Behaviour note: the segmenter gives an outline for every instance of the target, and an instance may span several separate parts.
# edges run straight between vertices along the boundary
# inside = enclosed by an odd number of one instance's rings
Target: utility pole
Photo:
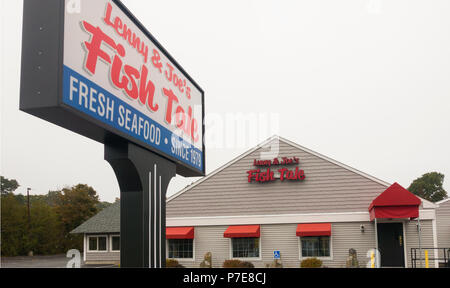
[[[28,225],[30,229],[31,218],[30,217],[30,200],[29,193],[31,189],[32,188],[27,188],[27,200],[28,216]]]
[[[28,222],[28,237],[30,237],[31,233],[31,224],[30,207],[30,197],[29,195],[31,188],[27,188],[27,198]],[[28,253],[28,256],[33,256],[33,253],[31,249]]]

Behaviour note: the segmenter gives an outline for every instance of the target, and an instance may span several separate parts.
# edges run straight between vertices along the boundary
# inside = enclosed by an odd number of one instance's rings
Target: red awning
[[[372,220],[382,218],[417,218],[419,215],[419,207],[421,203],[420,199],[397,183],[395,183],[387,189],[376,198],[372,202],[369,207],[370,219]]]
[[[296,232],[296,235],[301,237],[310,236],[331,236],[331,223],[310,223],[306,224],[298,224]]]
[[[194,227],[167,227],[166,230],[166,239],[194,239]]]
[[[224,233],[224,237],[227,238],[233,238],[254,237],[260,237],[260,225],[244,225],[240,226],[229,226],[225,232]]]

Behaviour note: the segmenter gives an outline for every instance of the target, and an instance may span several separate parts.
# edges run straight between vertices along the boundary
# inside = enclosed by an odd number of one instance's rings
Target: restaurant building
[[[311,257],[322,259],[324,267],[346,267],[350,249],[355,249],[360,267],[365,267],[371,260],[369,251],[377,248],[380,254],[381,267],[424,267],[425,261],[413,261],[419,256],[420,250],[414,255],[415,248],[428,248],[429,267],[439,267],[435,248],[450,247],[450,208],[444,208],[449,202],[445,202],[439,219],[439,206],[414,195],[396,183],[390,184],[276,135],[248,151],[167,199],[167,257],[175,259],[187,267],[200,267],[206,253],[211,253],[212,267],[221,267],[226,259],[238,259],[251,262],[257,267],[269,267],[275,258],[285,267],[299,267],[302,260]],[[84,260],[94,263],[109,261],[119,261],[120,254],[116,251],[120,229],[118,222],[120,210],[117,203],[79,226],[73,233],[83,233],[85,241]],[[118,220],[106,220],[113,216]]]

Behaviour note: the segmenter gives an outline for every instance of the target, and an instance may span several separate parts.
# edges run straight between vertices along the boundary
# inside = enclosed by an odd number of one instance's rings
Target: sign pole
[[[130,142],[119,140],[105,142],[105,160],[109,162],[115,172],[120,188],[120,228],[121,232],[120,237],[121,252],[120,259],[121,267],[138,268],[160,268],[165,267],[166,252],[165,237],[166,223],[165,219],[166,193],[169,182],[176,173],[176,164],[144,149]]]

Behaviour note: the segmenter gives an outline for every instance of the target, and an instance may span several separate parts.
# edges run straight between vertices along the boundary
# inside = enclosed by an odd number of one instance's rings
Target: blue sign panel
[[[126,134],[145,144],[149,145],[162,152],[200,171],[203,171],[203,153],[192,145],[142,113],[91,81],[64,65],[63,98],[63,102],[71,107],[116,129],[116,130]]]

